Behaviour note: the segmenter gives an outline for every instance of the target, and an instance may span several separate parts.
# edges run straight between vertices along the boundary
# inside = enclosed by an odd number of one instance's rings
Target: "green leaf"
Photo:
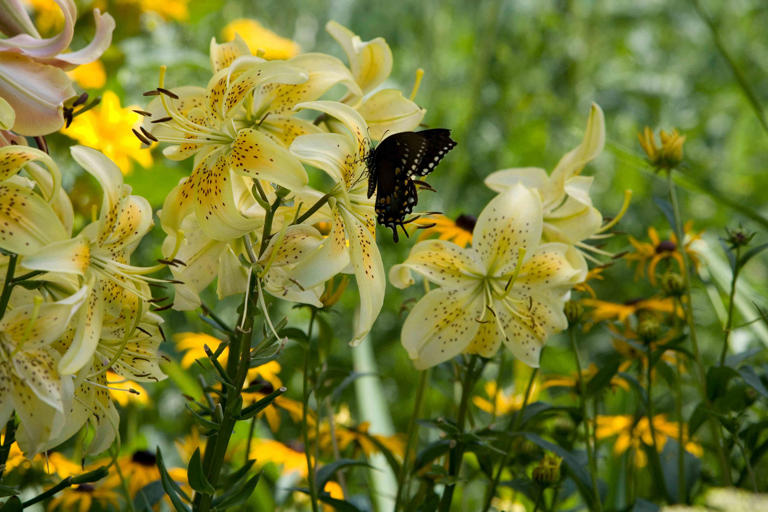
[[[133,501],[133,507],[136,512],[153,512],[153,507],[161,500],[165,493],[161,481],[155,481],[141,488],[136,494]]]
[[[218,431],[219,427],[219,424],[211,421],[205,418],[199,413],[194,410],[188,403],[185,403],[185,406],[190,413],[194,416],[198,423],[200,423],[202,427],[215,431]]]
[[[731,379],[739,376],[739,373],[734,369],[727,366],[713,366],[707,371],[706,380],[706,388],[708,397],[712,402],[724,394]]]
[[[590,379],[586,386],[586,396],[591,397],[597,394],[608,386],[611,380],[618,370],[620,365],[619,361],[614,361],[609,364],[600,368],[598,372]]]
[[[527,432],[523,435],[529,440],[545,450],[550,451],[561,457],[582,494],[582,498],[587,501],[591,508],[593,496],[591,481],[590,477],[585,468],[585,464],[570,452],[561,447],[543,439],[537,435],[532,433]]]
[[[740,368],[739,367],[738,372],[747,384],[753,388],[765,398],[768,398],[768,390],[760,378],[755,372],[751,366],[744,366]]]
[[[230,508],[239,506],[247,501],[257,486],[261,475],[261,471],[258,474],[240,484],[233,486],[225,493],[213,500],[213,504],[217,509],[226,510]]]
[[[109,474],[108,466],[102,466],[98,468],[89,472],[78,475],[71,478],[71,485],[77,485],[94,482],[99,480],[105,477]]]
[[[0,485],[0,497],[6,497],[15,495],[19,494],[19,490],[10,486]]]
[[[0,508],[0,512],[19,512],[23,510],[22,502],[17,496],[13,496]]]
[[[156,451],[157,464],[161,478],[161,483],[166,493],[169,497],[173,505],[176,512],[189,512],[190,509],[183,503],[182,498],[187,502],[191,501],[189,497],[171,477],[167,470],[160,448],[158,447]]]
[[[538,485],[529,478],[516,478],[510,481],[500,482],[499,485],[502,486],[509,487],[525,495],[529,500],[535,501],[537,495],[540,491]]]
[[[659,506],[649,501],[640,498],[635,501],[634,505],[631,510],[631,512],[657,512],[661,509]]]
[[[253,404],[242,410],[240,415],[238,416],[238,420],[245,420],[255,416],[271,404],[279,396],[286,392],[288,388],[281,387],[271,393]]]
[[[359,466],[371,467],[367,462],[350,459],[339,459],[318,469],[316,475],[317,488],[323,490],[326,484],[333,476],[338,471],[346,467]]]
[[[325,493],[321,493],[318,497],[320,501],[331,506],[336,510],[342,512],[362,512],[364,511],[351,503],[343,500],[339,500],[331,497],[330,494]]]
[[[738,268],[743,267],[748,261],[761,252],[768,249],[768,242],[760,245],[753,247],[743,254],[738,263]]]
[[[440,439],[429,444],[418,453],[415,459],[412,471],[416,472],[439,457],[443,455],[449,451],[451,447],[451,441],[447,439]]]
[[[190,486],[196,491],[203,494],[214,495],[215,490],[206,477],[203,470],[201,457],[199,448],[197,448],[190,459],[188,466],[188,477]]]
[[[225,487],[229,488],[239,484],[253,466],[256,461],[255,459],[249,459],[241,468],[223,478],[222,481]]]
[[[360,377],[371,376],[377,375],[370,372],[354,372],[354,371],[346,377],[342,381],[334,390],[331,395],[331,402],[336,403],[339,399],[342,392],[351,384]]]
[[[363,431],[357,430],[358,435],[365,437],[368,441],[375,445],[378,450],[383,454],[394,475],[398,475],[401,467],[399,462],[394,454],[375,436]]]

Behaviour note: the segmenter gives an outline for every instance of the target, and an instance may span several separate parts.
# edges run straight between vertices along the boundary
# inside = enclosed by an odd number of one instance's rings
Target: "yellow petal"
[[[232,169],[254,178],[272,182],[293,190],[298,189],[307,184],[308,178],[305,170],[297,158],[267,135],[256,130],[247,128],[239,131],[236,139],[232,145],[230,163]]]
[[[584,166],[599,155],[603,150],[605,143],[605,126],[604,115],[601,108],[597,104],[592,103],[588,120],[584,136],[580,145],[563,156],[551,174],[551,178],[554,182],[559,184],[558,188],[561,188],[566,180],[581,172]]]
[[[364,42],[359,37],[345,27],[334,21],[329,21],[326,25],[326,29],[333,38],[340,44],[347,55],[352,73],[356,81],[364,93],[369,92],[384,81],[391,73],[393,61],[391,50],[384,39],[380,37]]]
[[[391,283],[399,288],[404,288],[413,284],[414,280],[409,271],[414,271],[436,284],[446,287],[464,287],[471,286],[472,281],[477,281],[482,273],[482,269],[476,260],[473,251],[463,249],[453,243],[441,240],[429,240],[419,242],[413,247],[407,259],[402,263],[392,267],[389,274]]]
[[[483,311],[483,299],[478,290],[441,289],[429,291],[412,309],[403,325],[401,336],[402,343],[412,359],[417,369],[424,369],[448,360],[464,351],[475,336],[481,324],[478,321]]]
[[[381,140],[388,134],[410,131],[417,129],[427,110],[421,108],[412,101],[402,96],[401,91],[394,89],[385,89],[377,92],[365,100],[357,109],[368,124],[370,138],[374,140]]]
[[[248,45],[239,34],[235,33],[231,41],[219,44],[216,41],[215,37],[211,39],[210,48],[210,56],[211,66],[214,73],[230,66],[235,59],[244,55],[251,55]]]

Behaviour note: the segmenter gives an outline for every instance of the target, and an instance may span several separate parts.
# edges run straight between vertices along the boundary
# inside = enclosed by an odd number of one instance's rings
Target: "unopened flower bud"
[[[661,279],[661,285],[662,289],[667,296],[674,297],[679,297],[683,295],[685,289],[683,277],[678,272],[666,272]]]
[[[658,318],[652,313],[645,311],[641,311],[638,315],[637,333],[639,338],[644,342],[649,343],[658,339],[661,328]]]
[[[751,241],[756,234],[753,232],[751,233],[747,231],[741,227],[731,230],[726,228],[726,232],[727,236],[726,240],[730,247],[734,249],[747,246]]]
[[[533,470],[532,475],[532,479],[543,486],[547,486],[555,484],[559,481],[561,477],[560,466],[562,462],[561,458],[551,454],[547,454]]]
[[[645,127],[644,131],[638,135],[640,143],[648,158],[648,161],[658,170],[665,170],[669,171],[679,165],[683,157],[683,145],[686,137],[681,135],[675,129],[670,133],[660,130],[660,145],[658,145],[653,132],[649,127]]]
[[[578,324],[583,314],[583,307],[581,303],[577,301],[570,300],[565,303],[564,312],[568,321],[570,327]]]

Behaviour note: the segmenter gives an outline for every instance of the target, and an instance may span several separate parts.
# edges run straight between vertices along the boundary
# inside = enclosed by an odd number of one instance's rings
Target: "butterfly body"
[[[394,241],[398,241],[397,228],[405,224],[405,216],[411,213],[418,200],[416,182],[413,178],[423,177],[432,172],[440,161],[457,143],[450,138],[450,129],[430,129],[419,132],[403,132],[394,134],[382,140],[376,148],[372,150],[368,157],[369,182],[367,194],[369,198],[376,192],[375,208],[378,223],[392,229]]]

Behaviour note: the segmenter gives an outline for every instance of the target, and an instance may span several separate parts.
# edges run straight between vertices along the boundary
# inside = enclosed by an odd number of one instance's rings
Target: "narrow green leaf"
[[[379,451],[383,454],[389,465],[395,475],[399,474],[400,468],[400,463],[392,452],[376,437],[367,432],[359,431],[358,429],[357,433],[366,438],[370,442],[376,446]]]
[[[419,452],[414,462],[413,471],[416,472],[439,457],[443,455],[449,451],[451,447],[451,441],[446,439],[440,439],[442,440],[435,441],[429,444]]]
[[[199,448],[197,448],[190,459],[188,466],[188,477],[190,486],[196,491],[204,494],[213,495],[215,491],[214,487],[208,481],[203,470],[201,457]]]
[[[223,484],[228,488],[238,485],[248,472],[253,466],[256,461],[255,459],[250,459],[239,469],[223,478]]]
[[[754,370],[751,366],[744,366],[738,369],[738,371],[741,376],[747,384],[753,388],[765,398],[768,398],[768,390]]]
[[[191,501],[189,497],[171,477],[167,470],[160,448],[158,447],[156,451],[157,460],[157,464],[161,478],[161,483],[166,493],[169,497],[176,511],[177,512],[188,512],[190,510],[182,500],[189,502]]]
[[[213,500],[213,505],[220,510],[225,510],[237,507],[247,501],[257,486],[261,475],[261,473],[257,473],[254,477],[235,486],[220,496]]]
[[[600,368],[598,372],[588,381],[586,388],[586,396],[591,397],[597,394],[608,386],[611,380],[618,370],[619,366],[619,361],[612,361],[611,363]]]
[[[348,459],[339,459],[318,469],[316,475],[317,488],[321,490],[325,487],[326,483],[332,478],[337,471],[346,467],[359,466],[370,467],[370,465],[363,461]]]
[[[15,495],[19,494],[19,490],[10,486],[0,485],[0,497],[6,497]]]
[[[333,498],[327,493],[321,493],[318,497],[320,501],[331,506],[336,510],[342,512],[362,512],[364,511],[351,503],[346,501]]]
[[[739,376],[739,373],[734,369],[727,366],[713,366],[707,371],[706,380],[706,385],[707,395],[712,402],[725,393],[729,382],[733,378]]]
[[[768,249],[768,242],[754,247],[750,249],[743,255],[738,263],[738,268],[742,267],[751,259],[757,255],[764,250]]]
[[[109,472],[107,466],[102,466],[94,470],[72,477],[71,482],[72,485],[77,485],[94,482],[99,480],[107,476]]]
[[[146,485],[139,490],[133,500],[133,509],[137,512],[153,512],[153,507],[160,502],[165,494],[162,482],[160,481],[156,481]]]
[[[242,410],[240,415],[238,417],[239,420],[244,420],[255,416],[267,407],[279,396],[285,392],[288,388],[281,387],[253,404]]]

